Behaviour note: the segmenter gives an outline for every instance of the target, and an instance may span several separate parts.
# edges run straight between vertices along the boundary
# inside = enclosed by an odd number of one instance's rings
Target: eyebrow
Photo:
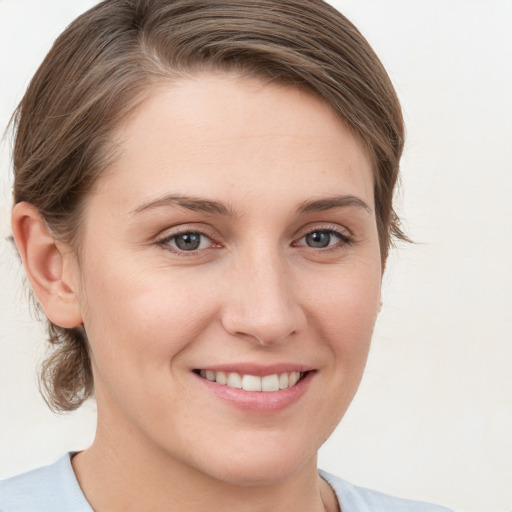
[[[151,209],[164,206],[172,206],[176,205],[195,211],[217,214],[228,216],[235,216],[234,210],[230,207],[220,202],[192,196],[177,194],[170,194],[163,197],[145,202],[130,212],[130,213],[135,214]]]
[[[340,196],[336,196],[315,200],[309,200],[301,203],[297,209],[298,213],[304,213],[324,211],[336,208],[354,206],[364,209],[367,212],[371,214],[372,210],[365,202],[356,196],[348,195],[344,195]]]
[[[233,217],[237,215],[234,209],[224,203],[203,198],[192,196],[177,194],[170,194],[163,197],[145,202],[129,213],[136,214],[151,209],[166,206],[180,206],[190,210],[215,214]],[[297,211],[300,214],[315,212],[326,211],[332,209],[353,206],[359,207],[372,214],[371,208],[362,200],[356,196],[348,195],[343,195],[315,200],[309,200],[302,203],[298,206]]]

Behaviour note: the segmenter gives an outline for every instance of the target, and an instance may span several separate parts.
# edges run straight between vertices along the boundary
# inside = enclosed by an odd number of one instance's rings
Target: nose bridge
[[[279,343],[303,326],[304,316],[296,296],[290,274],[285,258],[271,245],[260,244],[257,249],[249,251],[238,259],[230,282],[232,287],[229,302],[226,306],[223,320],[226,330],[232,334],[250,336],[263,345]]]

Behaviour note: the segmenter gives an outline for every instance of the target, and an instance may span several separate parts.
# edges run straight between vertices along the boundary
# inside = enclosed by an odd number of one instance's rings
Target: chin
[[[305,467],[310,466],[316,471],[316,458],[317,450],[300,442],[297,438],[290,440],[293,442],[279,441],[270,435],[268,439],[246,445],[245,449],[237,450],[231,448],[223,454],[212,454],[208,457],[208,461],[221,461],[214,466],[209,464],[209,469],[203,467],[203,471],[207,472],[216,479],[231,485],[247,487],[264,486],[271,486],[284,482]]]
[[[302,468],[304,461],[300,464],[291,464],[287,461],[281,461],[276,464],[275,461],[265,463],[250,461],[244,461],[244,464],[237,464],[220,472],[218,479],[228,484],[243,487],[263,487],[276,485],[281,483],[292,477]]]

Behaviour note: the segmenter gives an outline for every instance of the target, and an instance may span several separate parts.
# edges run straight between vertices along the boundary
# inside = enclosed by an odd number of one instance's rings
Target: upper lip
[[[312,366],[303,364],[289,363],[280,363],[265,365],[245,362],[247,363],[236,363],[213,365],[208,365],[195,368],[195,370],[200,370],[230,373],[237,373],[241,375],[250,375],[263,377],[269,375],[287,373],[295,371],[303,373],[315,370]]]

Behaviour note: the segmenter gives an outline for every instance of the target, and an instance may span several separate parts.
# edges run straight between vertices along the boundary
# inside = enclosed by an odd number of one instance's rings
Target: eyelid
[[[344,238],[353,238],[353,233],[347,228],[338,224],[328,223],[323,223],[312,223],[302,227],[296,233],[295,240],[299,239],[313,232],[318,231],[330,231],[338,234]]]
[[[175,254],[182,256],[194,256],[209,249],[221,247],[222,245],[216,241],[213,235],[209,232],[210,230],[192,225],[181,225],[164,231],[163,234],[157,235],[156,244],[163,248],[163,249]],[[169,242],[173,239],[179,236],[188,233],[195,233],[207,238],[210,242],[209,247],[186,251],[173,246]]]
[[[216,240],[218,237],[211,233],[212,230],[192,224],[188,225],[180,225],[163,231],[163,233],[157,236],[155,243],[165,250],[180,256],[193,256],[207,251],[211,249],[224,247],[221,243]],[[312,223],[302,227],[292,241],[291,245],[297,247],[303,247],[311,251],[326,252],[330,250],[342,249],[355,242],[351,231],[345,227],[338,224],[332,224]],[[196,233],[208,239],[210,243],[208,247],[187,251],[174,246],[169,243],[174,238],[187,233]],[[316,231],[319,232],[330,232],[339,239],[340,242],[320,248],[311,247],[306,244],[299,243],[304,237]]]
[[[338,249],[354,243],[354,239],[351,231],[337,224],[322,224],[320,223],[306,226],[300,230],[292,243],[293,246],[300,247],[305,247],[311,250],[325,252],[329,250]],[[298,242],[310,234],[315,232],[330,232],[339,238],[339,244],[330,245],[323,248],[316,248],[308,246],[305,244],[299,244]]]

